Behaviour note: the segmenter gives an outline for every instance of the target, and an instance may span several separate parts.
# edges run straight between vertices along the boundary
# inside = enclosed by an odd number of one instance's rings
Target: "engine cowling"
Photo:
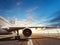
[[[23,35],[26,37],[27,37],[31,36],[32,32],[31,29],[27,28],[26,27],[23,31]]]

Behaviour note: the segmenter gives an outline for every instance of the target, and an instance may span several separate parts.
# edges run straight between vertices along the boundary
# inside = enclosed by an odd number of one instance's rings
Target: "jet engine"
[[[31,36],[32,32],[31,29],[27,28],[26,27],[23,31],[23,35],[26,37],[27,37]]]

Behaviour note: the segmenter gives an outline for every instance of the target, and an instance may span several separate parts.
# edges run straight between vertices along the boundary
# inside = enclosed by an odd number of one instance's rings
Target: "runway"
[[[8,39],[0,39],[0,45],[60,45],[60,39],[53,38],[49,38],[48,37],[44,38],[35,38],[26,40],[22,39],[20,40]]]

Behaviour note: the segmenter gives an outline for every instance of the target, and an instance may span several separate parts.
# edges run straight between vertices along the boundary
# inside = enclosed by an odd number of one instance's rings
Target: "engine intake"
[[[31,29],[27,28],[23,30],[23,34],[26,38],[27,37],[31,36],[32,32]]]

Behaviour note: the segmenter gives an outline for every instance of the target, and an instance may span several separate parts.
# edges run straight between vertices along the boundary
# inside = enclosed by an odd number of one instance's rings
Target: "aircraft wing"
[[[60,27],[55,27],[57,26],[53,27],[55,26],[30,26],[26,27],[15,27],[3,28],[5,30],[10,31],[8,32],[18,30],[26,28],[43,28],[41,29],[45,28],[49,29],[56,28],[60,28]]]
[[[15,31],[20,29],[24,29],[26,27],[10,27],[8,28],[1,28],[3,29],[9,31],[7,32]]]

